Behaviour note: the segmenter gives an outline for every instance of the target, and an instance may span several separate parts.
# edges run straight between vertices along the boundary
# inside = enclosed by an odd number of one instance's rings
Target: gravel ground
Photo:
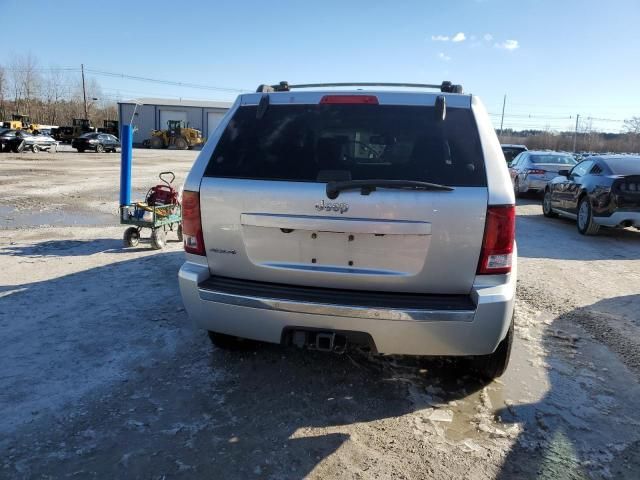
[[[336,478],[375,479],[640,478],[640,231],[608,231],[595,238],[580,237],[572,221],[543,219],[537,198],[518,202],[519,283],[514,354],[507,375],[486,385],[469,375],[466,361],[367,356],[357,352],[337,356],[260,344],[245,352],[226,352],[212,348],[204,333],[191,327],[180,302],[176,273],[182,261],[181,245],[172,241],[163,252],[121,246],[122,227],[117,226],[118,155],[63,153],[0,154],[0,341],[3,346],[0,378],[0,478]],[[134,155],[134,189],[142,197],[160,170],[173,169],[181,182],[195,157],[195,152],[135,150]]]

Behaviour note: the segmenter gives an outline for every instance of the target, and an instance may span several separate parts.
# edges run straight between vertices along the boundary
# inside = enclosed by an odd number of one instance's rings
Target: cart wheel
[[[166,243],[166,231],[162,228],[155,228],[152,232],[150,240],[152,248],[158,250],[156,249],[161,249],[165,247]]]
[[[182,224],[179,224],[177,228],[177,238],[179,242],[182,242],[183,240],[183,233]]]
[[[139,244],[140,236],[139,230],[135,227],[130,227],[125,230],[123,238],[125,247],[134,247]]]

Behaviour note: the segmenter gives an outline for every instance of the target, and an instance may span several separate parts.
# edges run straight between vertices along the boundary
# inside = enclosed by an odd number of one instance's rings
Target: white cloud
[[[449,36],[441,35],[432,35],[431,38],[432,41],[441,41],[445,42],[450,40]]]
[[[444,61],[450,61],[451,59],[451,57],[446,55],[445,53],[441,52],[440,51],[437,55],[438,58]]]
[[[485,41],[489,42],[493,40],[493,35],[489,33],[485,33],[483,37]]]
[[[461,42],[465,40],[466,38],[465,34],[463,32],[459,32],[453,36],[451,40],[453,41],[451,42]]]
[[[495,46],[497,48],[504,49],[512,51],[519,48],[519,42],[516,40],[507,40],[505,41],[500,43],[496,43]]]

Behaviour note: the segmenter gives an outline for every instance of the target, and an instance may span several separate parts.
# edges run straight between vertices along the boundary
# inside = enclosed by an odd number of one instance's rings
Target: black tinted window
[[[210,160],[205,176],[274,180],[325,182],[330,180],[405,179],[426,181],[456,186],[486,186],[483,157],[473,116],[470,110],[449,108],[444,122],[438,120],[432,107],[365,105],[271,105],[260,119],[256,118],[257,106],[241,107],[230,121]]]

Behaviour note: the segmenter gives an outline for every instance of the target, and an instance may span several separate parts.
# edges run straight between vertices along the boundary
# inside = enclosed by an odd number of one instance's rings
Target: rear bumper
[[[543,191],[549,181],[546,178],[529,175],[521,182],[521,189],[525,190],[532,190]]]
[[[285,330],[290,329],[364,332],[371,336],[378,353],[416,355],[482,355],[492,353],[506,334],[512,318],[515,298],[516,269],[509,275],[478,277],[471,293],[469,306],[461,310],[458,305],[430,308],[413,308],[349,305],[342,302],[322,303],[304,301],[300,299],[275,298],[268,294],[235,294],[226,289],[211,289],[205,281],[210,277],[209,266],[187,261],[179,271],[179,285],[185,307],[190,317],[198,327],[225,334],[273,343],[282,343]],[[514,264],[517,257],[514,251]]]
[[[593,216],[593,218],[596,223],[603,226],[614,227],[624,224],[629,226],[640,227],[640,211],[627,211],[619,210],[606,217]]]

